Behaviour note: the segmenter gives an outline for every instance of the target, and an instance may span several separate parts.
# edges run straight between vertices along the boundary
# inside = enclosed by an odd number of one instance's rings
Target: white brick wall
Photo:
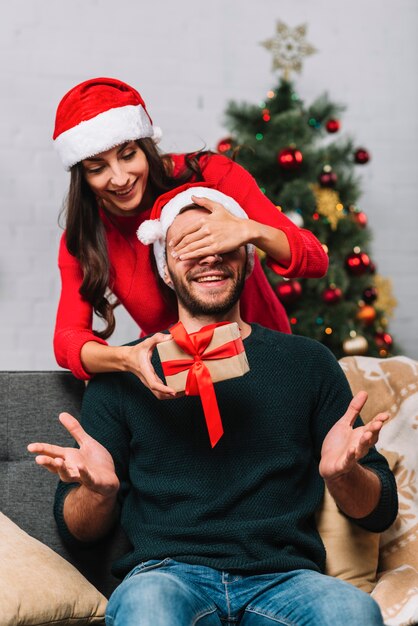
[[[131,0],[34,0],[14,0],[3,6],[0,24],[0,57],[2,114],[0,118],[0,369],[56,369],[52,348],[52,336],[59,286],[56,258],[59,235],[57,220],[68,179],[54,152],[50,139],[56,105],[67,89],[86,78],[101,75],[116,76],[140,88],[154,121],[164,129],[163,149],[180,151],[207,146],[213,148],[226,131],[222,119],[228,99],[258,102],[277,80],[271,71],[271,56],[259,43],[273,35],[276,20],[281,19],[291,26],[308,23],[308,40],[320,51],[305,61],[303,73],[295,78],[299,95],[308,103],[324,91],[347,107],[342,129],[371,151],[372,162],[360,170],[364,193],[360,204],[368,216],[374,238],[372,252],[380,273],[392,279],[399,306],[389,329],[404,348],[404,353],[418,360],[418,210],[417,125],[416,104],[418,100],[417,57],[418,3],[414,0],[351,0],[348,6],[344,0],[294,0],[247,2],[240,0],[214,0],[205,3],[194,0],[143,2]],[[120,309],[114,344],[135,338],[137,331],[127,315]]]

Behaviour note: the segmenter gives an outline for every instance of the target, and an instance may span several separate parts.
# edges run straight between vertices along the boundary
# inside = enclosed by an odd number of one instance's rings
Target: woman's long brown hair
[[[119,302],[110,300],[113,279],[111,265],[109,259],[104,225],[99,214],[99,209],[95,196],[85,179],[82,164],[78,163],[72,167],[69,189],[63,210],[65,217],[66,239],[67,250],[80,262],[83,274],[83,281],[79,290],[82,297],[92,305],[94,312],[105,322],[105,328],[100,331],[93,331],[96,336],[106,339],[113,333],[115,326],[114,309]],[[186,167],[182,174],[174,178],[172,174],[172,161],[170,155],[160,155],[152,139],[145,138],[137,140],[137,144],[145,154],[149,165],[149,183],[155,197],[188,181],[193,177],[197,181],[203,180],[199,159],[210,152],[205,150],[187,154],[185,159]]]

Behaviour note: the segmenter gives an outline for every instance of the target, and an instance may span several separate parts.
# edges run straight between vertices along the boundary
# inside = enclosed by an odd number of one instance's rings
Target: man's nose
[[[206,265],[211,265],[219,263],[223,260],[221,255],[219,254],[213,254],[209,255],[204,256],[206,257],[201,257],[199,260],[199,264]]]

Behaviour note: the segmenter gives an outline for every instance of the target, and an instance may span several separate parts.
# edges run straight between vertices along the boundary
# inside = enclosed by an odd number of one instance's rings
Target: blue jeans
[[[202,566],[180,563],[168,558],[161,561],[152,560],[143,563],[133,569],[114,592],[109,601],[106,613],[106,625],[111,626],[263,626],[383,626],[380,610],[375,601],[367,594],[347,583],[309,570],[299,570],[283,573],[248,575],[237,575]]]

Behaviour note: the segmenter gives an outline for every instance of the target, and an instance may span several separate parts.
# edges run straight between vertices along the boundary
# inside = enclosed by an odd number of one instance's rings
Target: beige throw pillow
[[[37,626],[50,624],[79,626],[89,624],[104,624],[104,617],[107,600],[78,570],[47,546],[30,536],[0,512],[0,626]]]
[[[326,574],[339,578],[356,586],[369,594],[374,588],[379,556],[379,545],[380,535],[363,529],[348,520],[338,509],[333,498],[326,488],[322,507],[317,517],[318,530],[324,543],[326,551]]]

